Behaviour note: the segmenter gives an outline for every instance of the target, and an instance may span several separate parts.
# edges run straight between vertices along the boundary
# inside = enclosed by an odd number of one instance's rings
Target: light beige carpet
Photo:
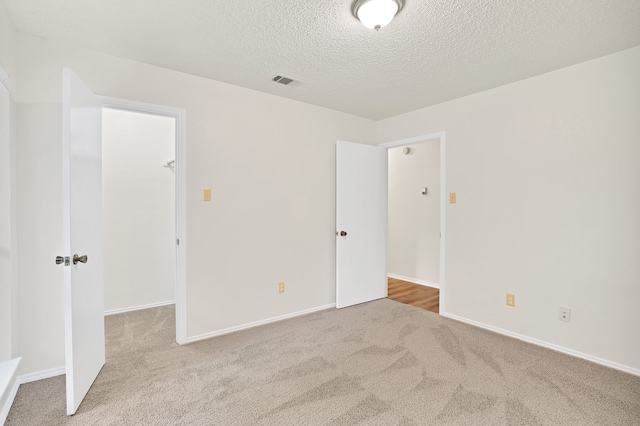
[[[640,425],[640,378],[450,320],[427,311],[385,299],[341,310],[328,310],[184,346],[175,344],[173,307],[165,307],[106,317],[107,363],[75,417],[66,417],[64,376],[21,385],[8,419],[8,425],[388,425]]]

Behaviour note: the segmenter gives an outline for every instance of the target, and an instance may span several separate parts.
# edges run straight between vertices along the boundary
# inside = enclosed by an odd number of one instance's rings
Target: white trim
[[[20,384],[17,380],[13,380],[13,384],[11,388],[8,392],[7,397],[0,411],[0,424],[4,424],[8,416],[13,403],[17,394],[18,389]]]
[[[19,384],[24,384],[36,381],[63,375],[67,372],[65,366],[49,369],[27,374],[19,376],[18,379]]]
[[[176,320],[176,343],[181,344],[187,343],[187,276],[186,272],[187,242],[186,195],[187,191],[186,182],[187,178],[186,171],[186,109],[177,108],[116,98],[101,96],[103,107],[174,117],[176,121],[175,169],[176,177],[176,238],[180,241],[176,248],[176,286],[175,290]]]
[[[383,143],[378,146],[389,148],[393,148],[402,146],[413,145],[429,141],[438,139],[442,140],[445,136],[445,132],[438,132],[404,139]]]
[[[0,80],[10,93],[11,93],[11,86],[10,77],[9,75],[4,68],[0,65]]]
[[[187,113],[184,109],[149,103],[136,101],[125,99],[98,95],[99,99],[102,101],[103,107],[142,113],[175,117]]]
[[[104,312],[104,315],[107,316],[119,314],[129,312],[146,309],[163,306],[175,304],[175,300],[170,300],[170,301],[141,305],[125,308],[109,310]]]
[[[440,242],[439,287],[440,291],[439,298],[439,305],[441,314],[446,311],[445,255],[446,225],[446,211],[448,199],[447,195],[446,178],[446,133],[443,131],[414,137],[383,143],[379,145],[388,149],[402,146],[413,145],[433,140],[440,140],[440,188],[441,192],[440,201],[440,231],[441,235]]]
[[[441,170],[440,177],[441,181],[440,220],[441,231],[440,246],[440,256],[439,279],[440,283],[439,304],[439,312],[445,311],[446,304],[445,301],[446,288],[445,283],[445,256],[446,252],[445,247],[446,237],[446,211],[448,198],[447,194],[446,177],[446,137],[445,132],[440,132],[440,162]]]
[[[6,384],[3,385],[4,389],[0,389],[0,400],[4,402],[0,408],[0,425],[4,424],[7,418],[12,405],[18,390],[19,384],[16,374],[19,365],[21,361],[21,358],[17,358],[1,362],[0,363],[0,381]]]
[[[267,319],[219,330],[194,336],[188,338],[186,343],[191,343],[230,333],[247,329],[267,324],[316,312],[333,308],[337,305],[333,303],[325,305],[275,317]]]
[[[434,288],[439,289],[439,284],[426,281],[417,279],[415,278],[407,277],[395,274],[388,273],[387,276],[390,278],[398,279],[404,281],[420,285]]]
[[[462,317],[452,314],[446,313],[441,311],[439,315],[461,322],[491,331],[529,343],[579,358],[621,371],[631,374],[635,376],[640,376],[640,369],[638,369],[587,354],[533,338],[524,335],[499,328]]]

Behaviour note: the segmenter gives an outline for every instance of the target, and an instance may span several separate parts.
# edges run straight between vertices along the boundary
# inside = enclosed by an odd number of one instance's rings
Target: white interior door
[[[336,222],[337,284],[336,307],[341,308],[381,298],[387,297],[387,261],[386,257],[388,186],[387,176],[388,162],[386,148],[342,141],[338,141],[336,156]]]
[[[63,219],[65,257],[70,257],[69,265],[65,267],[65,348],[66,370],[67,415],[75,413],[105,362],[102,238],[102,179],[101,126],[102,106],[100,101],[70,69],[63,69],[63,196],[64,200]]]

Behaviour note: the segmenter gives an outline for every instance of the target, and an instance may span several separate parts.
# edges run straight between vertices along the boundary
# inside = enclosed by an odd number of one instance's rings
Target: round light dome
[[[390,23],[394,17],[401,8],[403,4],[403,0],[357,0],[353,6],[353,13],[362,23],[367,28],[378,30]]]

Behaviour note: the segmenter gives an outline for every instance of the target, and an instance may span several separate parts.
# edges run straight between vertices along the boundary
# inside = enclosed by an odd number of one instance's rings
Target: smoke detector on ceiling
[[[279,75],[277,75],[271,79],[273,80],[271,81],[288,86],[294,86],[300,83],[300,82],[291,78]]]

